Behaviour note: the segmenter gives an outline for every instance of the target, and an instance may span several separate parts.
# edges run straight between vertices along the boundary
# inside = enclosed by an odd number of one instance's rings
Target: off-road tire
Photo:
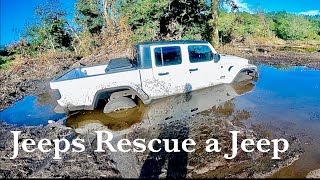
[[[137,106],[135,102],[130,98],[126,97],[121,97],[114,99],[108,102],[105,106],[103,112],[105,113],[109,113],[114,111],[127,109],[132,108]]]

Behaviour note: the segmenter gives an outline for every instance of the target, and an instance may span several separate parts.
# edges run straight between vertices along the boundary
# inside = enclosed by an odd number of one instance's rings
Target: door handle
[[[158,73],[159,77],[160,76],[168,75],[169,73],[170,72],[166,72],[164,73]]]
[[[198,71],[198,68],[193,68],[195,69],[189,69],[190,72],[197,71]]]

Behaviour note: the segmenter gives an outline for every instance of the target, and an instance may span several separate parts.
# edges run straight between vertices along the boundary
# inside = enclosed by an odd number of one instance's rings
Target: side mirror
[[[214,54],[214,57],[213,58],[215,63],[219,62],[221,58],[220,54]]]

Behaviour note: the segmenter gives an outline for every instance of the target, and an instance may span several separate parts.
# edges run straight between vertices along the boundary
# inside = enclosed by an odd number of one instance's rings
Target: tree
[[[134,41],[166,40],[179,39],[208,39],[208,35],[210,35],[209,29],[210,11],[210,7],[205,0],[187,0],[183,1],[179,0],[166,0],[162,1],[154,0],[129,0],[122,4],[122,8],[121,13],[130,16],[129,23],[132,30],[135,34],[133,37]]]
[[[231,12],[238,11],[239,11],[239,7],[235,2],[234,0],[211,0],[211,5],[212,23],[212,34],[211,43],[213,47],[218,47],[219,45],[219,35],[218,20],[219,8],[223,7],[224,4],[228,5],[231,9]]]
[[[99,0],[78,0],[75,5],[76,12],[75,15],[75,20],[84,30],[88,31],[92,34],[99,34],[102,30],[104,24],[103,21],[103,17],[102,12],[100,7],[101,5],[101,1]]]
[[[26,32],[25,36],[28,41],[33,49],[33,51],[51,49],[55,50],[61,48],[70,48],[72,39],[70,35],[67,32],[66,27],[65,29],[67,23],[65,19],[66,12],[62,9],[59,0],[50,0],[46,3],[42,4],[35,9],[35,16],[37,19],[31,25],[27,26],[25,32]]]
[[[104,28],[106,32],[116,32],[117,30],[117,17],[119,16],[118,11],[115,5],[120,3],[116,0],[102,0],[103,4],[103,13],[105,24]]]
[[[310,39],[314,39],[318,37],[317,27],[315,23],[313,23],[306,17],[301,15],[297,15],[291,14],[284,12],[278,12],[280,13],[275,13],[271,15],[271,17],[274,23],[273,30],[276,34],[279,37],[285,40],[295,40]]]
[[[218,24],[218,8],[219,10],[218,0],[212,0],[211,2],[212,18],[212,37],[211,42],[212,46],[216,48],[218,45],[219,47],[219,41]]]

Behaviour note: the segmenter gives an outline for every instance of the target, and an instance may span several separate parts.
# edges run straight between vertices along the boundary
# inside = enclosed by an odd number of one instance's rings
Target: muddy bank
[[[262,53],[253,54],[249,54],[243,56],[257,63],[261,63],[278,67],[299,66],[306,66],[310,68],[320,69],[320,53],[305,53],[289,52],[278,51],[274,52],[270,52],[266,54]]]
[[[301,66],[306,66],[310,68],[313,68],[320,69],[320,52],[316,51],[311,53],[302,52],[284,51],[280,50],[276,48],[269,47],[265,48],[266,47],[260,48],[249,48],[227,47],[223,47],[225,48],[221,48],[221,52],[238,56],[246,58],[250,60],[255,63],[260,63],[268,65],[272,65],[278,67]]]
[[[52,78],[63,71],[68,70],[71,66],[77,62],[77,59],[71,55],[65,55],[61,57],[49,57],[49,59],[30,59],[22,60],[16,64],[12,64],[9,68],[0,70],[0,100],[1,102],[0,107],[0,111],[12,105],[18,100],[22,99],[24,96],[40,94],[45,92],[49,89],[49,83]]]
[[[163,150],[165,148],[160,145],[155,148],[162,148],[161,152],[155,153],[146,151],[143,153],[131,153],[130,157],[126,157],[124,153],[117,155],[113,154],[113,158],[117,159],[118,166],[123,168],[119,170],[122,176],[128,178],[180,178],[231,178],[260,178],[267,177],[278,170],[291,164],[298,159],[301,152],[300,146],[296,146],[298,140],[294,138],[288,138],[292,147],[289,151],[281,155],[282,160],[271,160],[271,153],[262,153],[258,151],[251,153],[246,153],[241,150],[238,151],[238,156],[232,160],[227,160],[223,157],[225,153],[230,153],[231,147],[231,137],[229,131],[236,130],[241,131],[238,142],[247,138],[268,138],[261,132],[246,129],[234,125],[219,115],[211,114],[200,114],[192,117],[192,118],[144,127],[140,126],[135,126],[132,131],[121,137],[133,140],[140,138],[146,138],[148,141],[155,138],[164,139],[170,139],[174,138],[179,140],[180,146],[182,141],[189,138],[194,139],[197,144],[194,152],[190,153],[183,152],[169,153]],[[205,141],[211,138],[219,139],[221,143],[222,151],[218,153],[214,152],[205,152],[206,145]],[[125,171],[129,158],[131,162],[130,167],[134,166],[135,171]]]
[[[261,129],[257,131],[239,127],[234,125],[221,114],[222,110],[217,111],[207,112],[198,114],[190,118],[180,120],[166,121],[159,124],[153,124],[149,125],[141,123],[135,125],[125,134],[116,136],[114,144],[122,138],[127,138],[131,141],[138,138],[146,139],[146,142],[156,138],[161,139],[178,139],[181,146],[181,141],[188,138],[194,139],[197,143],[195,152],[189,153],[182,152],[178,153],[168,153],[163,150],[158,153],[154,153],[147,151],[140,153],[124,153],[120,152],[112,153],[108,151],[104,153],[93,152],[96,148],[96,136],[94,132],[94,128],[90,127],[86,132],[79,134],[73,129],[66,127],[59,122],[51,124],[47,126],[17,127],[0,123],[0,146],[1,150],[0,155],[1,159],[0,172],[0,178],[46,178],[50,177],[63,178],[96,178],[107,177],[117,178],[124,177],[128,178],[183,177],[192,178],[233,177],[249,178],[258,177],[267,177],[278,170],[291,164],[297,160],[302,152],[297,139],[290,137],[281,137],[288,139],[290,144],[290,148],[288,152],[281,154],[281,160],[272,160],[271,156],[272,149],[267,153],[262,153],[258,151],[251,153],[246,153],[239,149],[237,158],[231,160],[227,160],[223,158],[224,153],[230,153],[231,147],[231,137],[229,131],[236,130],[240,131],[239,140],[250,138],[256,140],[259,138],[277,138],[269,136]],[[85,140],[85,151],[80,153],[73,153],[69,151],[62,153],[62,160],[53,160],[53,151],[49,153],[43,153],[38,150],[32,153],[26,153],[20,148],[18,157],[15,160],[9,159],[12,155],[13,149],[13,135],[9,132],[15,130],[22,131],[22,135],[19,140],[20,142],[24,139],[31,138],[37,142],[41,139],[46,138],[50,139],[65,138],[70,141],[76,136]],[[218,153],[213,152],[209,153],[204,150],[206,145],[205,141],[210,138],[215,138],[221,140],[222,151]],[[108,130],[107,127],[98,126],[98,130]],[[240,121],[247,119],[240,115],[237,119]],[[94,126],[94,124],[88,124],[85,126]],[[164,148],[157,145],[155,148]]]
[[[187,138],[193,138],[197,143],[195,152],[189,153],[168,153],[164,151],[157,153],[151,153],[147,151],[140,153],[123,153],[119,152],[115,153],[108,152],[104,153],[97,153],[93,151],[96,149],[96,137],[92,131],[88,131],[83,134],[77,134],[78,137],[85,139],[85,144],[86,150],[81,153],[73,153],[70,151],[62,153],[62,160],[53,160],[53,152],[46,154],[37,150],[32,153],[26,153],[20,149],[18,158],[12,160],[8,158],[12,156],[13,146],[13,137],[10,131],[17,130],[22,131],[23,136],[18,141],[28,138],[32,138],[37,142],[43,138],[55,139],[58,138],[66,138],[69,140],[75,138],[76,134],[74,130],[55,123],[47,126],[19,127],[19,128],[1,123],[0,126],[0,144],[1,152],[0,178],[46,178],[50,177],[63,178],[97,178],[106,177],[119,178],[124,177],[128,178],[173,177],[201,178],[224,177],[266,177],[283,167],[290,165],[298,158],[301,153],[300,148],[290,148],[290,151],[281,155],[281,160],[273,161],[270,153],[263,153],[256,151],[253,153],[246,153],[239,151],[239,155],[234,160],[225,160],[222,153],[229,153],[231,148],[231,143],[230,130],[241,130],[240,139],[250,138],[257,139],[259,136],[266,137],[256,132],[238,127],[227,121],[222,118],[210,115],[212,119],[208,119],[207,115],[198,115],[189,119],[175,121],[149,126],[143,126],[137,125],[132,128],[130,132],[116,138],[127,138],[132,141],[138,138],[146,139],[146,142],[154,138],[162,139],[167,138],[171,139],[175,138],[181,141]],[[217,138],[222,140],[223,151],[219,153],[209,153],[204,151],[205,140],[209,138]],[[297,139],[290,139],[290,144],[295,144]],[[100,127],[100,130],[109,130],[105,128]]]
[[[70,151],[62,154],[62,160],[53,160],[53,150],[49,153],[43,153],[36,149],[33,153],[27,153],[22,150],[20,145],[19,155],[15,160],[9,159],[12,155],[13,149],[13,135],[9,132],[15,130],[22,131],[19,141],[29,138],[33,139],[37,142],[41,139],[46,138],[50,139],[65,138],[69,140],[75,138],[76,135],[74,130],[58,124],[51,124],[47,126],[21,127],[17,127],[5,124],[0,121],[0,155],[1,159],[0,170],[0,178],[49,178],[47,177],[56,178],[81,178],[110,177],[121,178],[120,173],[117,171],[115,163],[111,160],[108,153],[94,153],[95,146],[91,145],[96,138],[88,134],[79,135],[79,138],[87,139],[85,144],[86,150],[80,153],[73,153]],[[46,146],[52,148],[54,147]]]

